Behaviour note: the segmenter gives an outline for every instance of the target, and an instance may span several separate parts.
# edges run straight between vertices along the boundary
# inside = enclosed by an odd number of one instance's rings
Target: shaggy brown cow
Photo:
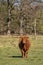
[[[29,48],[30,48],[30,42],[27,36],[24,36],[20,38],[19,47],[21,51],[23,59],[25,57],[27,57]]]

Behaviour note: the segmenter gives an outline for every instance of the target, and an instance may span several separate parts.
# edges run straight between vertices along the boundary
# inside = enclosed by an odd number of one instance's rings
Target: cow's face
[[[28,37],[22,37],[22,41],[24,44],[27,43]]]

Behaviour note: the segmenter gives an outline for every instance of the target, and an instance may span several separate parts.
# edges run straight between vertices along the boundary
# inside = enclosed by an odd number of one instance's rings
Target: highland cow
[[[27,36],[24,36],[20,38],[19,47],[22,54],[23,59],[24,57],[28,57],[28,51],[30,47],[30,42]]]

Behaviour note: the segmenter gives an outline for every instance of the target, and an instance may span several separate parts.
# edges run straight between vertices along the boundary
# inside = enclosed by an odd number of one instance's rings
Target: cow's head
[[[24,44],[27,43],[28,39],[28,37],[27,36],[23,36],[22,35],[21,40]]]

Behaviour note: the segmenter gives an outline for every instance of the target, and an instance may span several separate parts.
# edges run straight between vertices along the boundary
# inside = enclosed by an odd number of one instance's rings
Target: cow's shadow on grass
[[[10,58],[22,58],[22,56],[7,56]]]

